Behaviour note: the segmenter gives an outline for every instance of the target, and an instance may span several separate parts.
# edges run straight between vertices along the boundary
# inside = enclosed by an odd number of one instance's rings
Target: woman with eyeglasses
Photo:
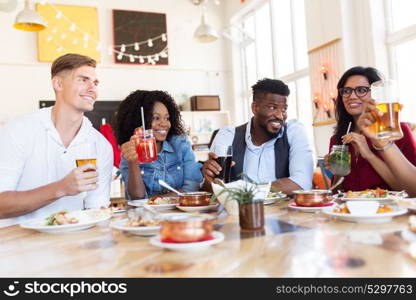
[[[388,166],[383,160],[380,154],[384,148],[375,141],[371,141],[368,137],[364,136],[357,125],[357,121],[364,110],[366,105],[371,100],[371,92],[370,85],[374,82],[381,80],[379,72],[375,68],[358,66],[350,69],[345,72],[340,79],[337,85],[338,93],[336,104],[336,114],[337,124],[334,133],[330,141],[330,151],[333,145],[349,145],[349,149],[351,156],[351,172],[345,178],[343,185],[343,189],[347,191],[358,191],[379,188],[391,190],[398,190],[402,189],[401,183],[395,177]],[[408,125],[404,123],[400,123],[404,137],[395,142],[397,146],[407,158],[410,161],[415,165],[416,163],[416,144]],[[351,125],[350,133],[346,134],[350,121]],[[328,161],[328,155],[325,160]]]

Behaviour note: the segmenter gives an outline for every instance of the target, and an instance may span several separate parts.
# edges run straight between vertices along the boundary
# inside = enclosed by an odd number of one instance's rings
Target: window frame
[[[295,0],[289,0],[290,8],[290,35],[292,42],[292,46],[293,72],[278,77],[278,60],[277,58],[279,54],[277,49],[278,39],[274,31],[275,25],[274,17],[273,13],[279,0],[259,0],[252,8],[251,10],[241,16],[236,22],[244,29],[243,25],[245,20],[251,16],[254,20],[254,29],[256,35],[256,12],[265,5],[269,5],[271,41],[272,52],[273,77],[282,80],[287,84],[294,83],[297,91],[298,89],[298,85],[297,81],[305,77],[309,77],[309,67],[298,69],[299,62],[297,56],[297,42],[294,20],[295,11],[293,1]],[[244,115],[244,121],[246,121],[250,118],[251,114],[250,108],[252,95],[250,85],[255,83],[249,83],[248,80],[249,77],[247,68],[246,51],[247,46],[240,48],[241,65],[242,75],[242,85],[243,89],[242,96],[245,102]],[[256,43],[256,36],[253,36],[254,40],[256,69],[256,77],[259,78],[258,61],[258,46]],[[296,93],[296,97],[295,101],[296,105],[294,110],[296,114],[293,118],[299,119],[299,107],[301,104],[301,99],[299,99],[299,93]]]
[[[397,78],[397,65],[396,61],[395,47],[406,42],[416,39],[416,24],[408,26],[397,31],[393,31],[393,25],[392,4],[391,0],[384,0],[385,15],[386,27],[386,44],[388,56],[389,70],[393,77]]]

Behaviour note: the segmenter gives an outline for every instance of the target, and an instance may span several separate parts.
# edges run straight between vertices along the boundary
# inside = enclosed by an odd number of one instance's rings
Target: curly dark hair
[[[171,125],[167,139],[174,135],[184,135],[185,132],[183,123],[179,109],[174,100],[167,92],[155,90],[156,91],[136,90],[128,95],[120,104],[115,115],[113,125],[115,136],[119,145],[129,141],[134,132],[135,128],[142,126],[141,115],[141,107],[143,107],[145,118],[145,126],[150,129],[152,121],[153,109],[155,103],[160,102],[165,105],[168,111]]]
[[[266,78],[263,79],[259,80],[256,84],[252,86],[253,96],[253,101],[260,100],[264,98],[267,93],[279,94],[280,95],[287,96],[291,93],[288,87],[283,81]]]
[[[370,85],[374,82],[381,80],[382,76],[377,69],[370,67],[355,66],[346,71],[339,80],[337,86],[338,94],[337,94],[335,114],[337,122],[334,132],[336,142],[340,144],[342,143],[342,137],[348,129],[349,121],[352,125],[350,131],[354,131],[355,127],[352,115],[349,114],[345,108],[342,98],[339,92],[340,88],[344,87],[349,77],[356,75],[360,75],[366,77]]]

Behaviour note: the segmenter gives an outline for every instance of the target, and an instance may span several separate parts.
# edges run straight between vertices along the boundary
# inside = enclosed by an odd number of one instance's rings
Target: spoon
[[[184,196],[184,194],[178,191],[169,185],[165,182],[163,180],[159,179],[158,182],[160,185],[174,192],[178,195],[180,196]]]
[[[152,213],[153,216],[158,217],[160,216],[160,213],[155,210],[155,209],[150,206],[146,204],[145,205],[144,203],[143,208],[151,213]]]
[[[333,189],[339,185],[344,181],[344,177],[340,177],[338,181],[331,187],[328,189],[332,191]]]
[[[405,190],[401,190],[403,191],[397,192],[395,196],[398,197],[407,198],[408,196],[407,192]]]

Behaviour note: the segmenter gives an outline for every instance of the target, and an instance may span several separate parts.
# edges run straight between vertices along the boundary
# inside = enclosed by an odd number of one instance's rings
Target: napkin
[[[224,188],[220,184],[211,183],[213,192],[216,196],[218,200],[224,207],[228,214],[234,216],[239,216],[238,202],[231,200],[227,200],[228,196],[228,192],[222,192]],[[255,200],[265,199],[270,191],[271,182],[267,184],[257,185],[256,191],[254,197]],[[242,180],[238,180],[224,185],[228,188],[241,188],[245,186],[251,188],[256,185]]]

